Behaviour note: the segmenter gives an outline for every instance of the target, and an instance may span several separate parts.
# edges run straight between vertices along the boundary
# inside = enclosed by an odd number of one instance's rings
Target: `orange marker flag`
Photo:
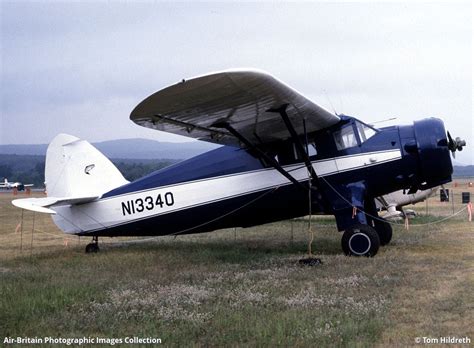
[[[467,204],[468,216],[468,221],[471,222],[472,222],[472,202],[470,202]]]

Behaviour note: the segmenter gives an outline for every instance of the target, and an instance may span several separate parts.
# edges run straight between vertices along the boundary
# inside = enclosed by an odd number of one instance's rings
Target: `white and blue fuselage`
[[[231,227],[244,227],[308,214],[308,194],[292,183],[274,168],[268,166],[244,149],[225,146],[153,173],[145,177],[107,192],[98,200],[86,204],[55,206],[54,222],[67,233],[100,236],[139,236],[196,233]],[[418,183],[433,186],[450,180],[449,169],[441,174],[440,178],[429,182],[421,177],[419,166],[420,152],[410,153],[403,146],[415,140],[414,126],[381,129],[363,142],[359,133],[353,145],[341,150],[340,145],[327,139],[321,133],[314,137],[317,141],[311,143],[318,151],[309,157],[317,177],[320,194],[313,194],[312,213],[335,214],[340,231],[352,223],[351,208],[356,205],[361,210],[369,210],[368,199],[403,188],[408,188]],[[275,153],[284,170],[304,185],[308,185],[309,175],[307,167],[296,155],[289,159],[286,150],[285,156]],[[346,116],[336,128],[350,127],[357,131],[358,120]],[[442,158],[447,157],[450,165],[449,153],[440,147]],[[412,162],[416,164],[414,169],[406,165]],[[440,121],[428,118],[438,126]]]

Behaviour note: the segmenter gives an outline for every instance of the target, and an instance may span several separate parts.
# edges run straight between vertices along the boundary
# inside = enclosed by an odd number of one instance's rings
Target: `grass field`
[[[0,194],[0,339],[7,337],[93,337],[122,338],[129,336],[160,338],[165,346],[388,346],[416,345],[416,338],[465,337],[474,338],[474,222],[468,223],[466,210],[442,223],[431,223],[462,209],[458,192],[472,190],[464,181],[454,188],[456,203],[438,203],[439,197],[430,198],[427,215],[414,218],[408,231],[401,225],[394,226],[394,238],[389,246],[381,248],[375,258],[344,257],[340,249],[340,238],[332,218],[315,218],[313,251],[324,263],[315,267],[300,266],[297,261],[304,256],[308,238],[305,219],[287,221],[246,229],[233,229],[198,235],[159,238],[135,243],[129,240],[102,239],[100,254],[84,255],[84,247],[90,241],[62,235],[47,216],[35,215],[33,235],[33,214],[25,211],[23,227],[18,227],[22,213],[10,205],[11,194]],[[425,202],[414,207],[421,214],[427,212]]]

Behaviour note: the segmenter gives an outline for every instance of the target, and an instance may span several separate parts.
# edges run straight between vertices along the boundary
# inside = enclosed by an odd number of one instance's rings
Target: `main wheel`
[[[341,241],[341,245],[343,250],[346,255],[363,256],[371,257],[375,256],[379,248],[380,244],[379,237],[375,229],[367,225],[357,224],[346,230],[343,235]]]
[[[375,229],[379,237],[380,243],[381,246],[387,245],[391,241],[393,232],[392,227],[390,223],[384,220],[374,220]]]

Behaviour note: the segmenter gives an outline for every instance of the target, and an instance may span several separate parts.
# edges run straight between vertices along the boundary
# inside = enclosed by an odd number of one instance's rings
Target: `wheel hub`
[[[360,256],[364,255],[370,250],[371,244],[370,238],[365,234],[363,233],[357,232],[359,233],[355,233],[350,237],[349,242],[349,247],[352,253]]]

